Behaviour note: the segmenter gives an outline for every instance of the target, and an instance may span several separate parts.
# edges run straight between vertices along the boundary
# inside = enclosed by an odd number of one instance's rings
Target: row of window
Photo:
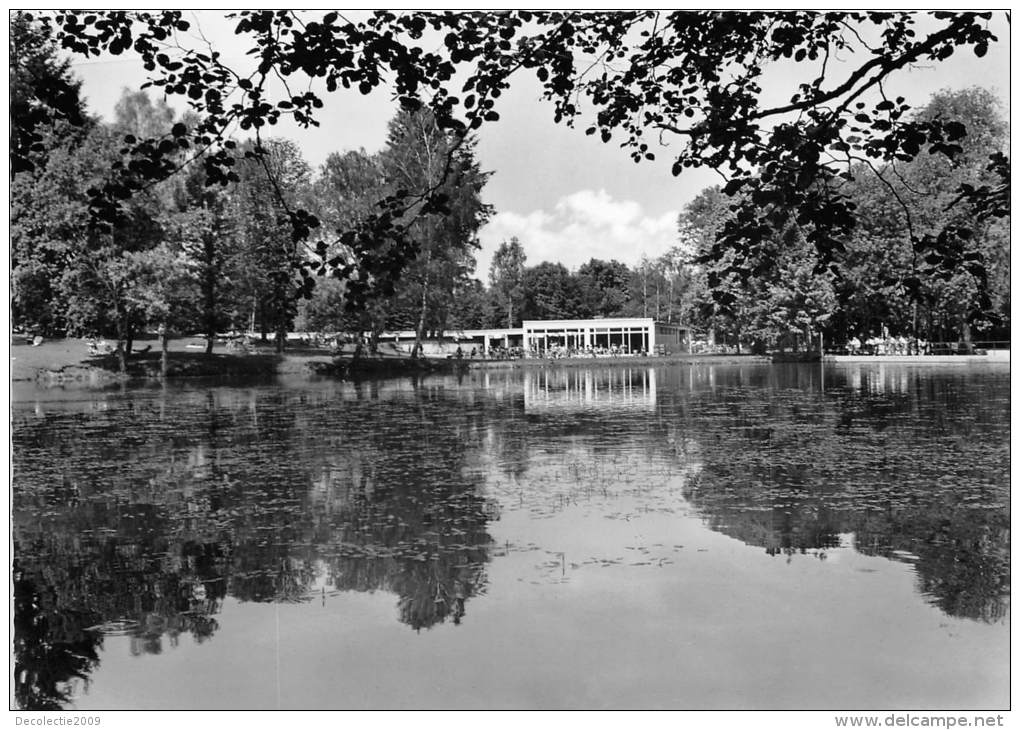
[[[647,334],[650,328],[644,327],[639,327],[633,328],[627,327],[625,328],[600,328],[578,329],[531,329],[525,330],[525,334],[530,336],[539,335],[549,335],[560,336],[566,334],[582,334],[586,332],[593,334]]]

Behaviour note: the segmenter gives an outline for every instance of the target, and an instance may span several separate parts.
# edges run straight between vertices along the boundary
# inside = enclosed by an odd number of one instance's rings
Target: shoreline
[[[536,358],[523,358],[515,360],[492,360],[468,359],[463,361],[469,369],[527,368],[545,368],[630,365],[635,366],[643,366],[704,363],[721,364],[768,363],[768,357],[748,354],[695,354],[681,353],[672,355],[657,355],[639,356],[629,355],[598,357]]]
[[[821,360],[825,363],[848,364],[885,364],[889,363],[900,364],[935,365],[958,365],[992,363],[1001,363],[1008,364],[1010,360],[1009,350],[994,350],[985,355],[824,355]]]
[[[392,377],[406,375],[456,372],[467,370],[466,363],[449,360],[427,359],[416,360],[389,356],[362,356],[355,364],[349,352],[338,358],[329,350],[295,347],[278,354],[272,347],[262,346],[249,353],[224,352],[222,347],[208,355],[196,346],[196,338],[176,338],[169,343],[167,380],[179,381],[194,378],[265,378],[292,375],[350,378]],[[87,340],[70,338],[46,341],[36,347],[12,338],[10,346],[10,382],[15,383],[33,383],[40,387],[78,386],[83,387],[105,387],[120,383],[157,381],[161,379],[161,355],[157,341],[146,340],[136,343],[136,351],[127,357],[127,371],[122,374],[116,354],[93,355],[89,352]]]
[[[171,341],[168,353],[168,379],[205,378],[269,378],[283,375],[353,379],[366,379],[438,374],[455,374],[478,370],[545,369],[634,366],[640,367],[705,364],[769,364],[769,357],[749,354],[688,354],[602,357],[526,358],[507,360],[424,358],[413,360],[408,357],[362,355],[355,364],[351,353],[343,353],[339,358],[329,351],[295,347],[280,354],[267,347],[248,353],[215,352],[210,355],[196,351],[194,338],[179,338]],[[11,383],[33,382],[40,387],[105,387],[119,383],[159,380],[161,354],[152,341],[146,341],[148,347],[128,357],[128,373],[120,373],[115,355],[91,356],[85,340],[65,339],[45,342],[37,347],[11,340]],[[869,356],[825,355],[821,364],[877,364],[966,365],[989,363],[1009,363],[1009,350],[974,356]]]

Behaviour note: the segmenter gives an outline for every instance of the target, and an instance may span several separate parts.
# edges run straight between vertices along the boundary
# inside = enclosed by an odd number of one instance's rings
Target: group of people
[[[648,354],[643,350],[637,350],[631,351],[626,344],[614,345],[607,346],[568,347],[560,345],[555,345],[543,350],[537,347],[533,346],[529,352],[529,357],[554,359],[563,358],[604,357],[614,357],[626,355],[643,355]]]
[[[470,359],[483,359],[496,360],[519,359],[524,355],[523,348],[517,347],[510,347],[496,346],[488,348],[473,346],[468,352],[459,344],[454,354],[454,358],[461,359],[466,357]]]
[[[900,335],[895,337],[891,336],[880,337],[874,336],[862,341],[856,336],[851,337],[846,344],[849,355],[907,355],[930,354],[930,344],[919,337],[916,341]]]
[[[593,357],[613,357],[627,355],[646,355],[647,351],[641,350],[630,351],[626,344],[606,346],[589,346],[581,348],[558,345],[554,345],[544,349],[534,345],[527,350],[519,346],[505,347],[501,346],[488,348],[472,346],[469,351],[459,344],[452,356],[457,359],[484,359],[495,360],[518,359],[523,357],[555,359]]]
[[[97,356],[110,354],[115,351],[115,346],[103,338],[91,337],[86,340],[90,355]]]

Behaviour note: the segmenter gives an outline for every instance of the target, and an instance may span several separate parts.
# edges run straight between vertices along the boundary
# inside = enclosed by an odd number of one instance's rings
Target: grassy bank
[[[159,378],[161,368],[161,353],[152,347],[153,343],[144,343],[142,347],[150,346],[147,351],[132,353],[127,360],[127,374],[120,373],[118,359],[115,354],[95,356],[90,353],[88,345],[83,339],[49,340],[38,346],[11,342],[11,381],[36,381],[42,383],[101,383],[134,378]],[[207,357],[203,352],[187,348],[187,341],[172,343],[168,358],[168,376],[173,377],[198,376],[254,376],[275,374],[280,358],[274,355],[241,355],[217,353]]]
[[[417,360],[393,356],[353,358],[349,352],[338,358],[330,350],[297,347],[278,355],[271,346],[256,348],[252,353],[215,352],[207,356],[195,339],[171,339],[168,349],[168,377],[269,377],[282,374],[315,374],[330,377],[384,377],[441,372],[455,372],[465,366],[449,360]],[[10,341],[11,381],[34,381],[44,385],[68,384],[99,385],[120,380],[160,378],[161,356],[158,342],[151,340],[135,344],[141,348],[127,358],[127,374],[120,373],[116,354],[93,356],[85,339],[48,340],[35,347],[18,338]]]

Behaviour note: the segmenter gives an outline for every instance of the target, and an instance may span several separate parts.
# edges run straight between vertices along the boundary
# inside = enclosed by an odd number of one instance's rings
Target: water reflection
[[[464,618],[468,599],[484,590],[489,523],[497,509],[480,495],[467,461],[485,433],[480,411],[465,409],[440,389],[372,387],[327,394],[256,390],[179,391],[169,398],[141,392],[102,409],[22,422],[16,426],[14,531],[19,597],[17,605],[18,703],[27,708],[59,706],[66,700],[61,683],[86,674],[92,663],[72,663],[55,676],[30,669],[39,647],[54,646],[49,668],[61,665],[63,655],[95,658],[80,643],[100,644],[104,633],[129,634],[133,653],[157,654],[185,633],[202,642],[218,630],[217,614],[226,595],[242,601],[308,601],[317,590],[388,591],[396,595],[398,620],[417,630]],[[402,394],[387,405],[385,423],[365,428],[381,399]],[[37,595],[54,596],[40,619]]]
[[[416,632],[468,621],[473,599],[489,591],[490,562],[514,551],[535,551],[534,580],[558,583],[586,564],[623,569],[669,565],[668,546],[606,543],[604,556],[567,556],[542,543],[539,521],[576,512],[619,522],[696,512],[711,529],[786,560],[850,550],[911,565],[919,593],[946,614],[989,623],[1007,620],[1009,607],[1008,374],[853,370],[785,367],[684,365],[670,369],[618,368],[475,373],[469,378],[247,387],[171,387],[14,405],[15,693],[22,708],[66,706],[75,682],[85,682],[99,662],[105,636],[128,635],[132,654],[159,654],[188,636],[197,643],[216,638],[226,601],[308,603],[347,591],[392,594],[395,620]],[[509,513],[525,515],[521,545],[494,545],[493,524]]]
[[[888,372],[884,369],[830,373],[827,392],[783,388],[731,387],[710,397],[700,394],[685,403],[688,415],[680,424],[684,446],[697,465],[684,493],[713,528],[776,555],[813,554],[823,558],[827,549],[850,546],[862,553],[910,563],[916,572],[920,592],[949,615],[991,622],[1006,618],[1009,604],[1009,565],[1008,400],[1005,390],[994,391],[994,375],[927,378],[904,369]]]
[[[74,680],[86,680],[99,661],[98,653],[102,646],[102,635],[83,630],[97,615],[81,609],[60,610],[61,596],[52,585],[38,584],[21,570],[19,563],[16,559],[13,566],[14,691],[16,706],[25,709],[62,709],[71,698],[71,685]]]
[[[523,376],[524,402],[526,412],[533,413],[553,410],[566,411],[590,408],[654,412],[656,401],[656,371],[651,368],[618,367],[596,371],[576,368],[525,370]]]

